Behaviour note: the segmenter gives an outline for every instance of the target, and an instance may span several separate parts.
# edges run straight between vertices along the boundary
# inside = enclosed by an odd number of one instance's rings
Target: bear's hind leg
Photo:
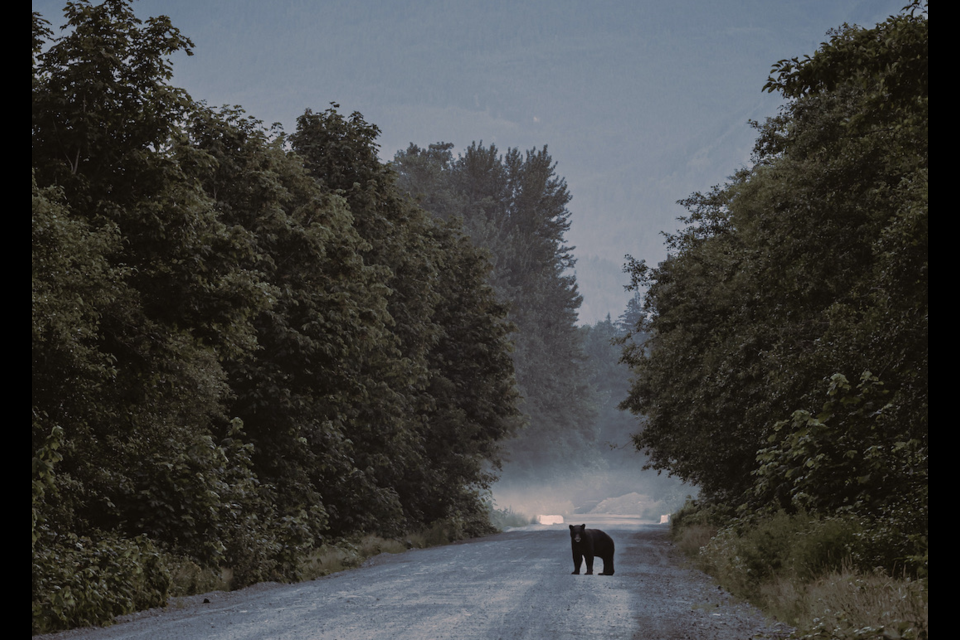
[[[599,575],[614,575],[614,567],[613,556],[611,555],[603,558],[603,572]]]

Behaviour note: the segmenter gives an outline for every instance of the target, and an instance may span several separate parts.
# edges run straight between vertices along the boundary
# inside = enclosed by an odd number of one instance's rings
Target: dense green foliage
[[[644,349],[624,352],[637,377],[624,407],[644,416],[643,429],[634,437],[637,447],[649,452],[651,464],[700,486],[707,501],[745,515],[765,510],[859,516],[873,540],[871,566],[904,567],[923,575],[926,570],[928,421],[928,108],[926,11],[917,3],[872,29],[844,25],[812,56],[777,63],[766,89],[779,91],[789,100],[779,115],[759,125],[753,167],[739,171],[728,183],[680,202],[689,210],[684,229],[668,237],[669,258],[655,268],[631,259],[629,266],[636,287],[647,286],[643,327],[651,335]]]
[[[209,108],[171,85],[170,54],[193,47],[165,17],[140,21],[125,0],[66,3],[67,28],[56,38],[41,15],[33,14],[32,209],[33,231],[32,522],[34,630],[106,622],[118,613],[166,602],[172,559],[232,571],[234,587],[265,579],[299,579],[302,558],[326,539],[369,533],[389,536],[420,527],[468,536],[490,531],[485,494],[500,467],[500,444],[521,426],[506,307],[488,283],[491,264],[455,220],[437,220],[410,201],[396,185],[396,173],[377,157],[377,129],[356,113],[346,118],[334,106],[319,114],[306,110],[290,137],[245,115],[238,107]]]

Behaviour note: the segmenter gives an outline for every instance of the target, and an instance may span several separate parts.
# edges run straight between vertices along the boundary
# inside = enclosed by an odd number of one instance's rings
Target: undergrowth
[[[32,595],[32,622],[33,634],[79,626],[105,624],[117,616],[165,604],[171,585],[171,577],[162,553],[147,538],[124,539],[117,536],[104,534],[96,539],[71,535],[58,540],[57,544],[35,545],[33,557]]]
[[[793,637],[804,640],[925,640],[928,636],[927,589],[925,570],[908,575],[903,568],[896,575],[879,566],[871,567],[867,561],[876,557],[874,533],[860,520],[850,516],[830,518],[781,513],[765,517],[730,521],[689,505],[673,518],[672,535],[675,545],[700,569],[712,576],[723,589],[757,606],[767,614],[797,628]]]
[[[111,624],[117,616],[150,608],[167,606],[170,599],[211,592],[243,588],[258,581],[295,582],[309,580],[360,566],[366,560],[381,553],[400,553],[410,549],[437,546],[498,531],[507,526],[520,526],[531,522],[530,517],[508,510],[496,510],[490,507],[487,514],[479,513],[475,516],[446,518],[397,538],[386,538],[371,534],[360,534],[326,543],[299,553],[284,565],[274,562],[237,570],[228,566],[203,566],[194,559],[165,552],[145,537],[129,540],[107,533],[95,539],[55,535],[43,531],[34,542],[32,596],[32,633],[37,634],[84,626]]]
[[[537,517],[528,515],[514,510],[509,507],[502,509],[490,509],[490,521],[493,526],[499,530],[509,527],[519,527],[537,523]]]

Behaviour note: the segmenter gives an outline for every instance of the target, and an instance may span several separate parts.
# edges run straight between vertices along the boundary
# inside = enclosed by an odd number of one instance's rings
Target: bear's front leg
[[[590,555],[586,555],[586,560],[587,568],[586,575],[593,575],[593,564],[594,556]]]
[[[580,571],[580,567],[582,562],[582,555],[576,551],[573,552],[574,570],[571,574],[579,575]]]

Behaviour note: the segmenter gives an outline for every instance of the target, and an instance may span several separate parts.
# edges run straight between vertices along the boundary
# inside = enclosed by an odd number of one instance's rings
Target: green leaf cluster
[[[667,236],[669,258],[654,268],[632,258],[628,264],[635,289],[645,288],[645,318],[637,325],[651,335],[643,348],[624,351],[637,377],[623,406],[645,417],[642,430],[634,436],[637,447],[650,453],[651,465],[699,485],[707,499],[748,512],[767,509],[806,510],[820,514],[853,513],[869,520],[882,551],[877,563],[890,567],[925,555],[927,523],[928,325],[928,118],[926,10],[917,3],[871,29],[843,25],[811,56],[776,63],[766,89],[780,91],[789,101],[778,115],[759,125],[752,167],[739,170],[727,183],[681,201],[688,211],[683,230]]]
[[[32,587],[32,612],[34,629],[55,629],[70,626],[102,624],[115,616],[164,605],[170,588],[171,580],[162,560],[162,554],[150,540],[143,536],[131,539],[109,534],[93,539],[69,533],[65,535],[62,544],[54,546],[43,545],[34,551],[34,567]]]
[[[488,530],[485,496],[499,466],[500,444],[521,425],[507,310],[488,282],[492,264],[456,220],[438,220],[413,203],[396,184],[397,173],[377,158],[377,128],[357,113],[344,117],[335,104],[320,114],[307,109],[290,136],[232,107],[211,108],[171,85],[170,54],[193,47],[165,17],[138,20],[125,0],[68,3],[65,33],[55,38],[44,18],[33,13],[32,251],[32,531],[35,630],[105,621],[132,606],[163,604],[168,589],[158,587],[132,605],[124,590],[83,605],[78,598],[84,586],[101,595],[153,567],[144,554],[122,552],[129,562],[103,564],[99,559],[132,547],[185,556],[205,566],[232,568],[236,587],[264,579],[298,579],[300,558],[324,540],[366,532],[385,535],[452,522],[461,536]]]

